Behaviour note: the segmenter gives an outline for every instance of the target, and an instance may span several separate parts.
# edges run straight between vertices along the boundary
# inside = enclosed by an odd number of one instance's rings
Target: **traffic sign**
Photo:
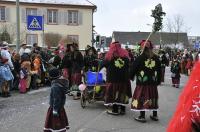
[[[200,45],[197,41],[194,45],[195,50],[196,49],[199,49],[200,47]]]
[[[43,30],[43,16],[29,16],[31,15],[27,16],[27,28],[28,30],[39,31]]]

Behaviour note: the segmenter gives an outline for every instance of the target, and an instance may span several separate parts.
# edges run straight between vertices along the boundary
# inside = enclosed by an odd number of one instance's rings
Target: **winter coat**
[[[107,74],[106,72],[107,78],[106,76],[107,82],[112,83],[118,83],[122,82],[123,83],[128,81],[129,79],[129,60],[128,58],[124,58],[116,57],[118,58],[113,58],[113,59],[109,61],[107,60],[104,61],[102,67],[106,67]]]
[[[11,55],[8,50],[3,50],[5,49],[1,50],[1,57],[7,59],[8,59],[8,64],[12,71],[13,69],[14,71],[14,67],[12,62]]]
[[[64,107],[66,99],[66,98],[65,94],[67,90],[69,87],[69,82],[67,80],[63,79],[55,79],[57,80],[53,80],[51,84],[50,102],[49,103],[52,108],[53,106],[53,110],[57,112],[59,112],[59,110],[63,107]]]
[[[159,85],[161,82],[161,63],[158,56],[156,55],[154,55],[151,59],[149,58],[144,54],[143,54],[139,56],[138,56],[135,61],[134,60],[133,67],[131,69],[131,79],[133,79],[135,75],[136,77],[136,84],[139,85]]]

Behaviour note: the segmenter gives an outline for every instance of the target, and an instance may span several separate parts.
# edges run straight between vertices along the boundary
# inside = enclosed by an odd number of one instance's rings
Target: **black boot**
[[[135,118],[135,120],[142,123],[146,123],[145,115],[145,111],[140,111],[140,116]]]
[[[124,115],[126,112],[126,107],[122,105],[120,107],[120,114]]]
[[[157,111],[153,111],[153,115],[154,116],[150,115],[151,120],[156,121],[158,121],[159,120],[157,115]]]
[[[111,110],[107,110],[107,113],[110,114],[115,115],[119,115],[120,114],[119,111],[119,106],[117,104],[113,104],[112,109]]]

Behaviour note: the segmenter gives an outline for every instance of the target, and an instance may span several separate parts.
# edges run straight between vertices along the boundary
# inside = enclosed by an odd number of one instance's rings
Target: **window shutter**
[[[64,12],[64,23],[67,24],[68,24],[68,11]]]
[[[21,21],[24,23],[26,23],[26,18],[27,20],[26,15],[26,9],[25,8],[21,8]]]
[[[5,17],[6,16],[5,20],[8,22],[10,21],[10,9],[8,7],[5,9],[6,11]]]
[[[81,25],[83,24],[83,14],[80,10],[78,13],[78,24]]]

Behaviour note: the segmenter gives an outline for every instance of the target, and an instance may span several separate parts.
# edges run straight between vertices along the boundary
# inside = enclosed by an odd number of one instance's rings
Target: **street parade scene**
[[[121,132],[200,132],[200,34],[197,24],[193,21],[198,21],[200,12],[197,7],[200,3],[195,0],[187,1],[186,0],[168,1],[161,0],[149,1],[126,0],[122,1],[112,0],[108,1],[104,0],[0,0],[0,132]]]

